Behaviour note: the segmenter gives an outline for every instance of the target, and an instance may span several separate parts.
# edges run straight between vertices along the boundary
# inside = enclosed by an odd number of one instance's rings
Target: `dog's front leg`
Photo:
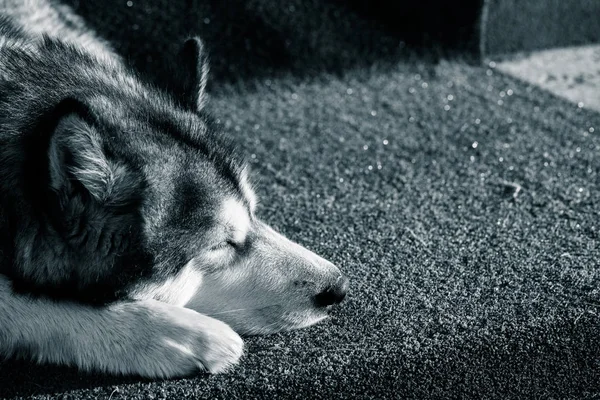
[[[105,372],[117,374],[132,374],[153,378],[165,378],[189,375],[199,370],[218,373],[237,363],[243,352],[243,341],[229,326],[224,323],[191,310],[152,300],[121,302],[105,307],[92,307],[70,302],[57,302],[42,298],[31,298],[13,292],[9,280],[0,274],[0,356],[26,356],[40,362],[76,366],[84,370]]]

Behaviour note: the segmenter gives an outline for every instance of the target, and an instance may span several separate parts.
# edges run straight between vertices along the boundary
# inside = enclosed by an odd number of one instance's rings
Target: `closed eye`
[[[241,245],[230,239],[221,242],[214,246],[210,249],[215,251],[218,250],[228,249],[226,248],[238,249]]]
[[[234,248],[235,249],[239,248],[241,245],[241,244],[234,241],[230,239],[228,239],[227,241],[226,239],[226,244],[229,246]]]

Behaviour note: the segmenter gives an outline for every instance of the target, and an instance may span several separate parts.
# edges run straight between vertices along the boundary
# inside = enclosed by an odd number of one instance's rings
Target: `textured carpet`
[[[596,398],[600,396],[600,248],[600,114],[581,108],[489,68],[470,65],[457,59],[437,62],[438,57],[415,56],[379,23],[335,2],[304,2],[321,13],[291,13],[299,18],[286,20],[262,2],[249,2],[227,20],[215,21],[217,14],[209,14],[209,23],[199,25],[212,49],[215,74],[211,86],[210,109],[228,134],[235,137],[250,157],[262,199],[259,214],[286,234],[339,265],[352,280],[349,298],[328,321],[306,330],[248,339],[247,356],[230,374],[158,382],[81,374],[71,369],[11,361],[0,364],[0,396],[73,399],[284,398]],[[121,49],[131,51],[133,63],[150,74],[157,70],[144,61],[144,54],[169,54],[173,49],[159,38],[170,41],[189,28],[167,30],[178,15],[173,7],[147,14],[120,2],[100,11],[81,1],[80,11]],[[248,51],[237,45],[239,36],[217,32],[242,32],[245,20],[262,26],[263,31],[248,29]],[[268,51],[273,43],[282,43],[281,54],[271,60]],[[218,6],[213,2],[206,9],[212,13]],[[108,17],[113,23],[100,29]],[[285,2],[301,8],[301,2]]]

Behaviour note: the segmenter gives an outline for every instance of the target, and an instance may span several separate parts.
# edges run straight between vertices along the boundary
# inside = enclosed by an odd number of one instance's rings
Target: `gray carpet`
[[[228,134],[236,138],[252,161],[261,202],[258,213],[285,234],[337,263],[352,279],[349,297],[328,321],[306,330],[248,339],[247,353],[240,366],[228,374],[157,382],[82,374],[74,370],[14,361],[0,363],[0,394],[7,398],[121,399],[178,398],[246,399],[251,398],[596,398],[600,396],[600,248],[600,114],[566,102],[486,67],[474,66],[460,60],[436,61],[438,57],[418,56],[394,42],[381,25],[341,6],[324,1],[324,5],[341,13],[327,26],[328,13],[309,14],[323,23],[329,35],[313,45],[322,52],[303,53],[312,33],[299,34],[281,63],[257,56],[246,64],[223,49],[213,57],[217,77],[211,82],[210,109]],[[259,19],[272,28],[271,39],[286,42],[287,32],[262,14]],[[130,27],[138,14],[127,10],[120,22]],[[251,35],[250,48],[269,49],[268,41],[261,42]],[[91,7],[81,4],[81,12],[96,24]],[[105,32],[109,37],[119,30],[117,20]],[[369,47],[378,36],[387,47]],[[354,41],[349,26],[363,29]],[[360,60],[343,64],[343,59],[364,54]],[[142,68],[143,50],[132,58]]]

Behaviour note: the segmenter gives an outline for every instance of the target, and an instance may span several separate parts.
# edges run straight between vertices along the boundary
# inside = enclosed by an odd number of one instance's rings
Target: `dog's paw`
[[[34,356],[41,362],[49,362],[72,365],[88,371],[101,371],[114,374],[135,375],[151,378],[169,378],[186,376],[201,371],[219,373],[238,363],[243,353],[243,340],[227,324],[189,309],[152,300],[117,303],[102,309],[92,309],[72,304],[56,304],[47,321],[40,321],[40,333],[26,341]],[[63,337],[57,342],[56,337]]]
[[[198,313],[192,310],[155,301],[143,301],[122,305],[118,311],[126,311],[137,317],[130,321],[132,333],[136,341],[135,350],[138,354],[137,360],[138,364],[134,369],[138,369],[140,375],[151,377],[169,377],[190,375],[201,370],[213,373],[223,372],[233,365],[237,364],[243,353],[243,339],[226,324],[213,318]]]
[[[151,378],[169,378],[185,376],[201,371],[213,373],[223,372],[238,362],[243,353],[243,340],[227,324],[192,310],[152,300],[142,301],[118,302],[106,307],[91,307],[69,302],[55,302],[44,299],[31,299],[13,294],[7,283],[0,276],[0,356],[28,356],[40,362],[75,366],[83,370],[128,375],[136,375]]]
[[[237,363],[243,354],[244,346],[243,339],[225,323],[209,317],[203,316],[206,320],[206,324],[211,326],[203,331],[203,340],[206,344],[203,350],[199,355],[203,367],[206,371],[214,374],[224,372]]]

